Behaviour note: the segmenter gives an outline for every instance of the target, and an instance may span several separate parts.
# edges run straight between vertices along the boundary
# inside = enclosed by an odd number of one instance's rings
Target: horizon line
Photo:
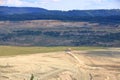
[[[103,8],[105,9],[74,9],[64,10],[60,9],[62,10],[58,9],[59,10],[55,9],[48,9],[41,7],[28,6],[4,6],[0,5],[0,7],[9,7],[13,8],[11,7],[16,8],[36,8],[48,10],[55,11],[70,11],[77,10],[75,11],[80,10],[120,10],[120,8],[115,8],[107,9]]]

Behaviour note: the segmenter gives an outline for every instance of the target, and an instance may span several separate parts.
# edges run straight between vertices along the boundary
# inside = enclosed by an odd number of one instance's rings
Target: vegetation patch
[[[23,55],[28,54],[42,53],[52,52],[65,51],[66,49],[71,48],[73,50],[91,50],[98,49],[102,49],[105,47],[67,47],[61,46],[55,47],[57,46],[53,47],[25,47],[11,46],[0,46],[0,56],[9,56],[16,55],[20,55],[25,54]]]

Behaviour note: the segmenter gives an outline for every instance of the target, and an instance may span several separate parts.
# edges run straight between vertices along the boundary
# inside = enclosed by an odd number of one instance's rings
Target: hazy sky
[[[81,10],[86,9],[120,9],[120,0],[0,0],[0,5],[3,6],[13,6],[22,7],[20,6],[25,7],[39,7],[48,9],[53,10],[68,10],[79,9],[79,10],[83,9]]]

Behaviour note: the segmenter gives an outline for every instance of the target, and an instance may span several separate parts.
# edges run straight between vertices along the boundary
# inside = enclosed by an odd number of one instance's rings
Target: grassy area
[[[54,52],[67,50],[65,49],[70,48],[73,50],[89,50],[100,49],[104,47],[25,47],[11,46],[0,46],[0,56],[10,56],[15,55],[28,54],[41,53]]]

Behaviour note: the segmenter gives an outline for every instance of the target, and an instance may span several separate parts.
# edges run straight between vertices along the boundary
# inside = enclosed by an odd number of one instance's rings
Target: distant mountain
[[[43,19],[48,20],[60,20],[75,21],[85,21],[92,22],[107,23],[117,23],[115,22],[119,23],[120,21],[120,11],[119,9],[103,10],[78,10],[64,11],[52,10],[48,10],[41,8],[25,7],[12,7],[0,6],[0,20],[3,21],[7,20],[14,21],[29,20],[39,20]]]
[[[0,6],[0,11],[1,13],[0,14],[4,15],[8,15],[19,14],[31,13],[35,13],[46,12],[47,10],[41,8],[37,8],[27,7],[12,7]]]
[[[47,10],[42,8],[22,7],[12,7],[0,6],[0,45],[8,45],[27,46],[109,46],[120,47],[120,11],[119,9],[103,10],[75,10],[65,11],[51,10]],[[91,23],[94,22],[96,23]]]

